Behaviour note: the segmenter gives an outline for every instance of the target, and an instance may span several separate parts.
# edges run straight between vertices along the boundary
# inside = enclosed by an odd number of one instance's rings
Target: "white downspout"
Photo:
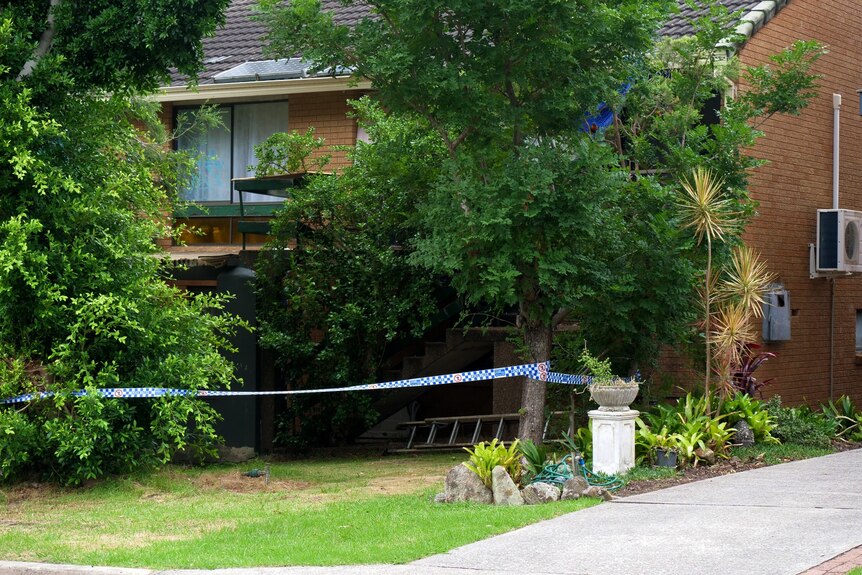
[[[840,94],[833,94],[833,209],[839,209],[839,182],[840,148],[840,111],[842,98]]]

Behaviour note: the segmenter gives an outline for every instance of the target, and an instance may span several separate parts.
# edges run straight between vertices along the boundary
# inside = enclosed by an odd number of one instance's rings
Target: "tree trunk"
[[[546,389],[546,382],[526,377],[524,384],[521,405],[519,427],[519,439],[524,440],[528,439],[538,444],[542,442]],[[529,351],[529,362],[534,363],[549,361],[553,328],[546,325],[527,324],[524,333],[525,342]]]
[[[47,15],[47,27],[42,33],[38,44],[31,58],[26,62],[16,78],[18,82],[30,75],[38,63],[49,51],[52,45],[56,30],[54,14],[56,8],[60,6],[62,0],[50,0],[50,3]]]

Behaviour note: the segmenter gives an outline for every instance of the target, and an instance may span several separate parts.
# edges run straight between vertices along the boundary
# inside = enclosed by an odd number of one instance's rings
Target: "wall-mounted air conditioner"
[[[862,257],[860,253],[862,249],[862,212],[843,209],[817,210],[816,272],[821,273],[855,273],[862,272]]]

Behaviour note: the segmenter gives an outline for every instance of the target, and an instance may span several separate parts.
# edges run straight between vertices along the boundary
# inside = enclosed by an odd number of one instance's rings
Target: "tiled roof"
[[[265,25],[252,19],[252,10],[258,0],[233,0],[226,11],[225,24],[211,37],[203,39],[204,55],[204,70],[199,77],[199,84],[213,84],[213,76],[245,63],[269,59],[263,53],[266,31]],[[345,7],[337,0],[321,0],[323,11],[333,11],[335,22],[349,25],[358,22],[367,12],[367,7],[362,5]],[[171,79],[171,86],[185,85],[188,79],[175,73]]]
[[[226,23],[213,37],[204,39],[204,69],[199,78],[199,84],[212,84],[214,76],[247,62],[266,60],[263,50],[266,29],[263,24],[252,19],[252,10],[257,0],[234,0],[226,11]],[[732,11],[742,10],[751,22],[743,24],[738,31],[749,36],[789,0],[721,0],[722,4]],[[680,12],[672,17],[660,31],[663,36],[680,37],[692,33],[691,20],[704,14],[705,10],[691,9],[684,0],[679,0]],[[321,0],[323,10],[333,12],[336,22],[350,25],[355,23],[368,13],[366,5],[343,6],[339,0]],[[184,85],[187,79],[175,74],[172,78],[172,86]]]
[[[672,17],[662,28],[660,32],[662,36],[667,36],[676,38],[688,35],[693,32],[692,20],[704,15],[708,12],[706,9],[698,9],[689,7],[684,0],[679,0],[679,4],[680,12]],[[720,3],[732,12],[742,10],[744,15],[757,5],[761,3],[760,0],[722,0]]]

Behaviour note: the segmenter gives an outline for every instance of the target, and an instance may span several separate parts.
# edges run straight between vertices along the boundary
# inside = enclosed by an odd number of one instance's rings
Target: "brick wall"
[[[840,208],[862,210],[862,122],[856,90],[862,86],[862,11],[843,0],[792,0],[741,49],[740,56],[743,65],[759,65],[797,39],[816,39],[827,46],[830,52],[817,63],[816,72],[823,75],[818,96],[800,117],[772,117],[762,127],[765,133],[752,151],[754,156],[768,160],[769,164],[755,170],[751,180],[752,197],[760,202],[759,214],[747,230],[745,240],[761,252],[790,294],[792,341],[764,346],[767,350],[777,352],[779,357],[768,362],[758,373],[761,378],[776,377],[775,383],[767,389],[767,395],[778,393],[789,403],[824,401],[830,394],[830,314],[834,287],[834,395],[849,394],[862,403],[862,365],[856,365],[855,346],[856,310],[862,310],[862,275],[837,279],[809,279],[809,244],[816,241],[816,209],[832,208],[832,93],[842,93],[841,130]]]
[[[337,169],[348,165],[345,152],[331,150],[331,146],[354,145],[356,141],[356,123],[354,119],[347,117],[349,109],[348,101],[360,96],[355,92],[331,92],[326,93],[301,94],[289,96],[289,125],[291,131],[305,132],[309,126],[314,126],[316,136],[324,138],[327,145],[322,153],[332,155],[332,160],[327,169]]]

